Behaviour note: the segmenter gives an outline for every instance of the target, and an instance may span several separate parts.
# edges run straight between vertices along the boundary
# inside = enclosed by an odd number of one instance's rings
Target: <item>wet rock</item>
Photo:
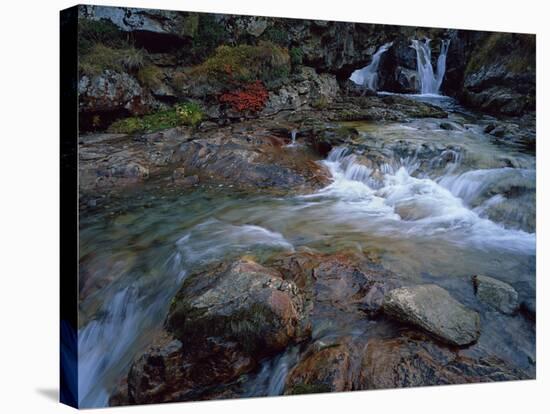
[[[419,87],[418,75],[416,70],[403,67],[400,66],[396,68],[395,73],[396,82],[399,86],[399,90],[406,93],[413,93],[417,92],[420,88]]]
[[[429,284],[395,289],[389,292],[384,298],[383,309],[386,314],[390,316],[423,329],[442,341],[457,346],[466,346],[478,340],[480,333],[480,318],[478,313],[466,307],[453,298],[447,291],[436,285]]]
[[[456,123],[450,122],[443,122],[439,125],[441,129],[446,130],[452,130],[450,131],[457,130],[461,130],[461,129]]]
[[[234,133],[228,128],[219,130],[207,138],[194,140],[180,146],[174,157],[174,161],[185,167],[189,174],[198,175],[200,182],[230,184],[240,188],[249,188],[258,191],[264,190],[275,191],[302,191],[309,192],[327,185],[330,181],[328,170],[321,165],[315,162],[316,158],[301,149],[291,152],[283,147],[288,137],[275,137],[270,131],[254,126],[249,130],[243,133]]]
[[[534,298],[530,298],[522,301],[520,305],[520,309],[530,320],[535,321],[536,321],[536,299]]]
[[[509,366],[495,357],[487,356],[476,359],[458,354],[454,351],[431,341],[420,333],[408,332],[399,338],[389,339],[376,338],[369,340],[362,363],[360,381],[362,389],[378,389],[452,384],[518,380],[527,378],[526,374],[521,371]]]
[[[280,273],[245,259],[229,264],[222,264],[214,268],[190,277],[174,299],[165,325],[176,337],[188,344],[202,344],[207,337],[213,336],[221,338],[226,341],[235,341],[256,355],[264,355],[282,350],[290,343],[299,342],[308,337],[310,328],[308,315],[304,313],[304,300],[294,282],[283,279]]]
[[[299,252],[279,255],[270,262],[270,266],[278,269],[285,279],[293,280],[305,293],[308,299],[314,302],[313,314],[318,315],[328,312],[346,314],[348,318],[357,318],[364,319],[365,315],[374,316],[381,310],[385,294],[399,286],[399,283],[393,274],[373,264],[367,259],[359,257],[351,253],[343,252],[335,254],[322,254],[312,251],[301,251]]]
[[[238,344],[226,341],[222,342],[209,337],[202,346],[195,348],[192,353],[185,349],[181,342],[168,334],[164,333],[156,339],[154,344],[133,362],[128,373],[127,379],[111,397],[109,401],[109,405],[140,404],[194,400],[204,398],[217,392],[217,387],[222,384],[227,384],[237,379],[241,375],[253,369],[256,365],[255,361],[243,352]]]
[[[306,353],[306,357],[301,360],[290,372],[287,378],[285,386],[285,394],[303,394],[327,392],[334,392],[349,391],[353,389],[352,351],[347,340],[341,342],[323,346],[314,343]]]
[[[502,313],[510,315],[515,313],[519,309],[518,294],[513,287],[506,283],[490,277],[479,275],[473,275],[472,280],[475,293],[479,300],[494,308]]]
[[[397,286],[398,282],[385,272],[375,270],[362,267],[343,255],[333,255],[322,259],[318,265],[313,269],[313,276],[315,280],[315,303],[327,305],[344,312],[352,313],[359,311],[368,315],[374,315],[380,311],[386,294]]]

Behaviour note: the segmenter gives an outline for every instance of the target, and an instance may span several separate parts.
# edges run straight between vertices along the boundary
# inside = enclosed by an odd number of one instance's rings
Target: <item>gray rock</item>
[[[453,298],[447,291],[436,285],[429,284],[395,289],[389,292],[384,298],[383,309],[386,314],[423,329],[443,341],[453,345],[463,346],[476,342],[480,334],[480,319],[478,313],[466,307]]]
[[[510,315],[516,312],[519,308],[518,295],[517,291],[513,287],[506,283],[490,277],[480,275],[476,275],[472,277],[475,293],[479,300],[494,308],[502,313]]]
[[[141,115],[147,113],[156,103],[154,99],[149,92],[143,89],[135,78],[126,73],[120,73],[110,70],[106,70],[101,74],[96,76],[90,77],[86,75],[80,78],[78,85],[79,101],[79,108],[81,112],[94,112],[125,110],[134,115]]]
[[[167,34],[175,36],[180,35],[183,24],[183,16],[179,13],[175,11],[163,10],[100,6],[86,5],[79,8],[80,17],[95,20],[109,20],[121,30],[126,32],[137,31],[143,31],[161,34]]]
[[[200,344],[205,342],[206,338],[214,336],[226,341],[236,341],[249,351],[256,355],[283,350],[289,343],[301,341],[309,336],[310,328],[308,315],[304,311],[303,298],[295,283],[283,279],[279,272],[262,266],[250,260],[241,260],[231,263],[227,263],[193,276],[188,279],[174,299],[168,317],[166,326],[176,337],[188,344]]]

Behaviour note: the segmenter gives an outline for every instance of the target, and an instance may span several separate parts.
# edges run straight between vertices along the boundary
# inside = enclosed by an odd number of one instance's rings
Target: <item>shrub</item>
[[[235,110],[239,112],[256,112],[260,111],[264,108],[268,98],[268,94],[267,90],[261,81],[255,81],[238,90],[225,93],[219,97],[219,101],[222,103],[228,104]]]
[[[176,112],[179,118],[180,123],[184,125],[188,125],[194,128],[203,120],[204,114],[201,108],[197,103],[189,102],[190,103],[180,104],[176,105]]]
[[[302,49],[298,47],[294,47],[290,49],[289,53],[290,57],[290,61],[292,65],[293,66],[297,66],[302,64],[303,62],[304,53]]]
[[[132,134],[137,133],[147,133],[154,132],[182,125],[187,125],[195,127],[203,120],[203,112],[199,105],[191,103],[177,105],[171,109],[161,111],[141,117],[132,117],[120,119],[111,124],[108,129],[109,132],[116,133]]]
[[[149,64],[142,67],[137,73],[137,78],[141,85],[146,86],[150,88],[153,88],[158,86],[162,83],[162,79],[164,75],[160,68],[151,64]]]
[[[89,52],[79,57],[79,72],[93,76],[101,73],[107,69],[113,70],[119,72],[126,70],[133,71],[142,67],[144,63],[145,53],[142,49],[137,49],[131,46],[121,49],[112,48],[101,43],[96,43]]]
[[[198,14],[198,21],[196,31],[194,32],[192,44],[191,53],[194,57],[200,60],[204,60],[207,57],[220,45],[227,39],[227,33],[224,27],[218,23],[213,15],[201,13],[202,14]]]
[[[265,82],[272,80],[288,73],[289,65],[289,56],[287,50],[280,47],[270,42],[260,42],[258,46],[246,45],[240,45],[232,47],[226,45],[218,47],[213,55],[194,69],[194,73],[200,75],[205,76],[210,80],[215,80],[224,83],[233,81],[242,82],[248,82],[259,79]]]
[[[262,37],[271,42],[278,45],[286,47],[289,41],[289,37],[287,31],[280,27],[276,26],[269,26],[262,35]]]
[[[100,43],[113,48],[118,48],[127,46],[126,36],[115,24],[108,20],[99,20],[79,19],[78,26],[78,50],[81,55],[88,53],[96,44]]]

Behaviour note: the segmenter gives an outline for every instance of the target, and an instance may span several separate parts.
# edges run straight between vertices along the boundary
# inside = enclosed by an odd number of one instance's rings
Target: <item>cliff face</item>
[[[231,87],[230,82],[220,76],[209,59],[216,55],[218,64],[224,65],[229,55],[215,52],[221,46],[240,47],[237,58],[227,64],[233,71],[236,64],[250,61],[260,67],[253,74],[264,83],[269,93],[267,107],[271,113],[284,109],[321,105],[350,90],[349,77],[353,71],[370,64],[373,55],[383,43],[393,42],[393,46],[380,58],[378,89],[401,93],[416,93],[419,89],[416,51],[410,46],[412,39],[431,38],[432,64],[435,68],[443,38],[450,41],[445,75],[440,92],[459,98],[466,105],[496,114],[519,115],[535,108],[535,37],[526,35],[338,22],[194,13],[113,7],[80,6],[80,100],[81,122],[84,129],[103,128],[120,116],[139,115],[167,108],[179,101],[193,99],[203,102],[208,117],[215,120],[226,116],[216,99]],[[104,89],[117,98],[105,103]]]
[[[534,35],[484,32],[475,34],[472,38],[472,47],[464,69],[464,78],[461,96],[465,104],[494,114],[519,115],[527,111],[535,110],[536,102],[536,41]]]

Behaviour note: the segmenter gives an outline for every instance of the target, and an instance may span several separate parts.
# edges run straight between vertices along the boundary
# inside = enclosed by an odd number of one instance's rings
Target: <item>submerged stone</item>
[[[479,275],[475,275],[472,277],[475,293],[479,300],[487,304],[502,313],[510,315],[515,313],[519,309],[518,293],[513,287],[506,283],[490,277]]]

